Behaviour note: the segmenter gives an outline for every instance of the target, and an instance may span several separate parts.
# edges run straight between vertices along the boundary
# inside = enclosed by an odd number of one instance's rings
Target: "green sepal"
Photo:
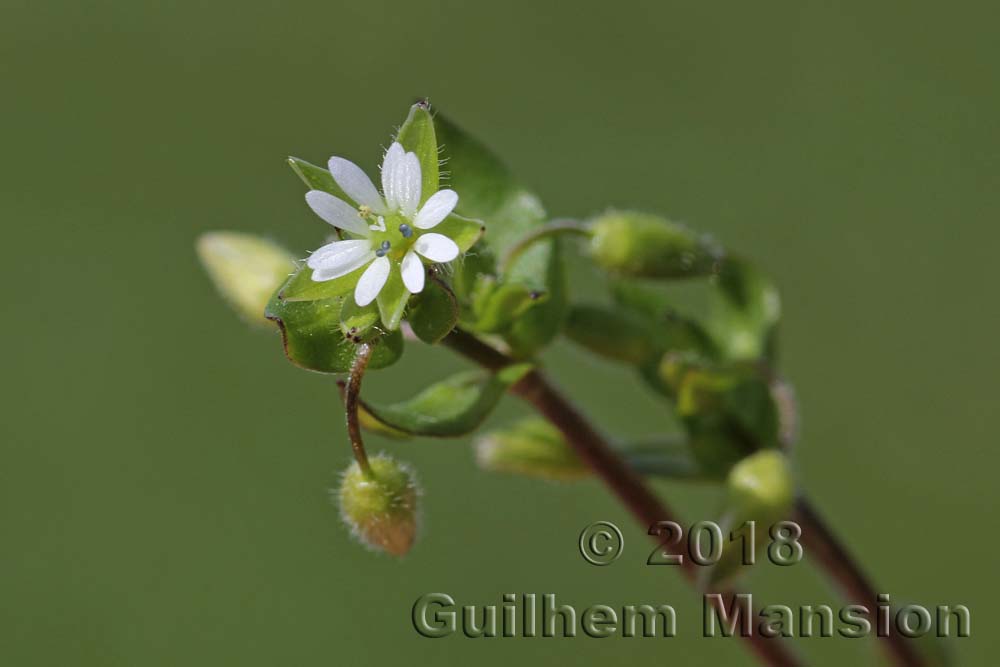
[[[476,462],[484,469],[494,472],[510,473],[550,480],[576,480],[591,475],[592,471],[566,442],[561,433],[547,421],[532,417],[517,422],[510,427],[489,433],[476,441]]]
[[[795,498],[795,482],[790,463],[784,453],[776,450],[766,450],[746,457],[733,466],[726,478],[726,495],[719,525],[723,529],[722,552],[720,560],[703,572],[702,582],[704,586],[715,587],[730,580],[744,568],[744,539],[730,539],[730,533],[737,531],[748,521],[756,521],[755,555],[759,558],[767,548],[769,541],[768,532],[773,525],[789,518]]]
[[[511,326],[503,335],[515,357],[524,359],[532,357],[536,352],[554,339],[562,330],[569,306],[566,284],[566,276],[561,245],[558,239],[553,238],[546,243],[539,244],[535,247],[545,250],[544,279],[540,289],[546,298],[535,302],[532,306],[514,320]],[[518,259],[517,265],[533,251],[528,251]]]
[[[319,282],[312,280],[313,270],[303,263],[292,276],[281,286],[276,294],[277,298],[283,301],[291,302],[321,300],[345,295],[353,291],[361,275],[367,267],[362,267],[348,274],[331,280]]]
[[[344,297],[307,301],[289,301],[280,299],[276,293],[269,303],[265,312],[267,318],[277,323],[281,333],[285,354],[292,363],[306,369],[324,373],[343,373],[349,371],[355,355],[356,344],[343,335],[340,326]],[[369,341],[375,346],[367,368],[374,370],[390,366],[399,359],[403,351],[403,339],[399,330],[370,337]]]
[[[437,343],[453,330],[458,322],[459,310],[456,298],[450,287],[435,275],[428,275],[423,291],[413,297],[410,311],[407,318],[413,332],[421,340],[429,344]]]
[[[528,364],[516,364],[505,368],[494,374],[485,375],[480,372],[464,372],[430,386],[411,399],[390,405],[379,406],[361,400],[362,407],[383,425],[407,434],[442,438],[463,436],[475,430],[492,411],[509,388],[533,368]]]
[[[479,333],[498,333],[510,327],[514,321],[535,304],[545,300],[547,296],[518,283],[499,284],[491,280],[484,280],[477,286],[479,291],[475,294],[471,309],[471,316],[463,322],[469,329]]]
[[[296,157],[289,157],[287,161],[291,168],[309,189],[323,191],[335,196],[348,203],[353,202],[336,183],[328,170]]]
[[[439,189],[439,157],[434,125],[428,102],[420,101],[411,106],[407,119],[397,134],[396,139],[406,151],[415,153],[420,163],[422,180],[420,204],[422,204]]]
[[[340,318],[340,328],[343,335],[355,343],[366,342],[373,336],[380,335],[380,330],[376,328],[380,321],[380,316],[378,305],[374,302],[362,307],[358,305],[351,294],[344,297]]]
[[[709,363],[691,354],[673,353],[665,355],[660,364],[660,375],[664,382],[671,387],[676,397],[677,414],[683,419],[697,420],[707,417],[722,417],[727,429],[748,446],[748,451],[779,446],[781,430],[780,408],[774,395],[771,378],[758,366],[746,363]]]
[[[389,275],[385,284],[378,294],[376,299],[382,322],[386,329],[393,331],[398,330],[406,307],[411,295],[403,283],[400,266],[394,262],[392,262]]]
[[[777,326],[780,320],[781,311],[779,294],[773,283],[747,261],[735,258],[729,258],[723,262],[710,297],[711,317],[708,323],[711,332],[726,358],[736,360],[774,359],[776,351]]]
[[[447,236],[457,244],[461,253],[465,253],[477,243],[484,234],[487,226],[480,220],[465,217],[452,213],[429,231]]]

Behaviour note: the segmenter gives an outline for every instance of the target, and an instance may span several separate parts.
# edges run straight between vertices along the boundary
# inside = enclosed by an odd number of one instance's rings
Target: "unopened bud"
[[[272,325],[264,316],[264,310],[273,293],[284,283],[295,268],[293,256],[284,249],[269,241],[253,235],[234,232],[211,232],[200,235],[196,247],[198,256],[219,292],[245,320],[253,324]]]
[[[596,262],[606,269],[621,275],[654,278],[682,278],[709,275],[717,271],[722,255],[720,247],[709,237],[697,234],[684,226],[654,215],[634,212],[620,212],[612,211],[597,218],[592,222],[591,253]]]
[[[511,473],[546,479],[561,480],[571,480],[587,476],[591,472],[568,445],[558,430],[545,421],[533,418],[520,421],[509,429],[490,433],[476,442],[476,456],[478,464],[484,469],[496,472]]]
[[[417,501],[419,490],[414,475],[409,467],[384,454],[379,454],[369,459],[371,474],[363,472],[357,462],[353,462],[345,472],[338,493],[341,515],[356,537],[366,546],[397,556],[404,556],[413,545],[417,530]]]
[[[780,450],[770,449],[758,452],[745,458],[733,466],[728,477],[727,483],[733,506],[748,515],[775,520],[782,518],[789,510],[794,498],[794,479],[788,459]]]

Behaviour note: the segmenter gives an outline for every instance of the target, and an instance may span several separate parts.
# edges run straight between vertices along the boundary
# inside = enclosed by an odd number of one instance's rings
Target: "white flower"
[[[451,189],[440,190],[429,197],[420,209],[422,174],[416,153],[406,152],[397,141],[386,152],[381,169],[383,197],[369,178],[356,164],[339,157],[331,157],[327,167],[339,187],[357,204],[358,209],[324,191],[312,190],[306,194],[306,201],[315,213],[328,223],[358,238],[333,242],[317,249],[306,262],[313,271],[312,280],[319,282],[335,279],[367,266],[355,287],[354,298],[358,306],[366,306],[376,298],[386,283],[394,264],[398,264],[404,286],[412,294],[422,292],[425,280],[424,262],[442,263],[454,260],[461,250],[454,240],[440,233],[427,232],[451,214],[458,201],[458,195]]]

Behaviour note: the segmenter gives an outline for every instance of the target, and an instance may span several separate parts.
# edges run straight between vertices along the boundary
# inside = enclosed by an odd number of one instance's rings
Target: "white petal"
[[[340,229],[366,237],[369,235],[368,226],[360,217],[358,210],[334,196],[320,190],[312,190],[306,193],[306,202],[314,212],[326,222]]]
[[[401,264],[401,271],[403,283],[408,291],[412,294],[420,293],[423,289],[425,281],[425,269],[423,264],[415,252],[411,250],[404,257]]]
[[[441,234],[433,233],[428,233],[420,236],[416,241],[413,250],[434,262],[448,262],[456,258],[459,253],[459,248],[453,240]]]
[[[349,240],[335,242],[322,247],[313,253],[308,259],[306,263],[313,271],[313,281],[324,281],[344,275],[361,267],[374,257],[370,241],[366,240]]]
[[[405,155],[402,168],[398,173],[399,182],[397,186],[397,195],[402,213],[407,217],[412,219],[416,213],[420,202],[421,192],[421,169],[419,161],[415,153],[410,152]]]
[[[367,306],[375,299],[387,281],[391,267],[390,260],[386,257],[381,257],[374,260],[362,275],[355,289],[355,301],[358,306]]]
[[[383,190],[388,208],[393,211],[399,208],[400,201],[397,186],[398,178],[397,173],[402,169],[405,156],[405,152],[401,144],[395,142],[390,147],[386,153],[381,168],[381,174]]]
[[[334,156],[328,161],[328,168],[334,180],[341,189],[358,204],[367,206],[377,213],[385,213],[385,205],[374,184],[361,168],[346,159]]]
[[[446,188],[437,192],[428,199],[417,214],[413,222],[414,226],[421,229],[429,229],[435,226],[445,219],[454,209],[458,201],[458,196],[456,192]]]

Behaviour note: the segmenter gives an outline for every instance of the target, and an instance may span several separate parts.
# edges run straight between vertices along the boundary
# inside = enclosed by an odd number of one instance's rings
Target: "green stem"
[[[373,475],[363,443],[359,418],[359,401],[362,379],[372,354],[373,348],[369,343],[362,343],[357,346],[346,386],[344,390],[344,399],[348,433],[354,456],[361,470],[365,477],[371,479]]]
[[[523,399],[558,429],[580,458],[589,465],[608,487],[630,511],[644,530],[661,521],[675,521],[672,511],[614,449],[612,445],[566,397],[539,370],[532,370],[511,388],[511,392]],[[443,340],[444,344],[488,370],[498,370],[514,362],[508,356],[469,333],[456,329]],[[803,663],[779,639],[764,637],[754,631],[748,636],[741,635],[764,665],[772,667],[801,667]],[[688,559],[684,559],[680,570],[690,584],[698,587],[696,566]],[[721,592],[722,600],[728,609],[734,597],[733,591]]]
[[[535,228],[530,232],[516,241],[499,260],[498,273],[504,276],[515,260],[534,244],[545,239],[564,234],[587,236],[591,233],[589,227],[575,220],[557,220]]]

